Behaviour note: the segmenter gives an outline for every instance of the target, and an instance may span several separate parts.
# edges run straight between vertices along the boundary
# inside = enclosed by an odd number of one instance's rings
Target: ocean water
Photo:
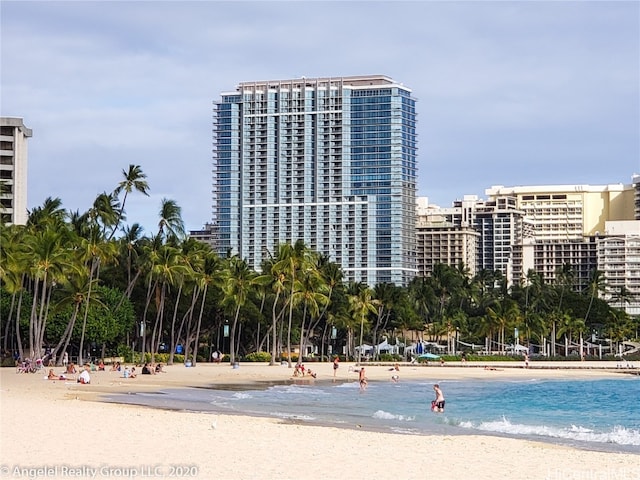
[[[109,396],[108,401],[137,404],[160,408],[276,417],[289,421],[349,428],[360,428],[414,435],[447,434],[484,434],[537,440],[587,449],[640,454],[640,376],[621,377],[617,379],[586,380],[438,381],[446,397],[445,413],[431,413],[430,404],[434,396],[433,381],[370,382],[365,392],[360,390],[357,381],[332,383],[328,382],[268,384],[242,387],[173,389],[152,393],[143,393]]]

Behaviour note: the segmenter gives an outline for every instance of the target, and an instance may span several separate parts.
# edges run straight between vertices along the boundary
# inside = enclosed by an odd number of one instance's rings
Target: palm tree
[[[360,347],[358,351],[358,363],[360,363],[362,354],[363,336],[365,320],[369,313],[376,314],[379,302],[373,298],[373,292],[369,287],[364,284],[358,284],[357,293],[349,296],[349,302],[351,310],[356,318],[360,319]]]
[[[84,343],[89,306],[91,299],[91,288],[94,284],[93,280],[99,281],[101,265],[115,261],[118,249],[116,243],[112,241],[105,240],[104,236],[105,230],[117,219],[117,202],[112,195],[101,194],[95,200],[92,208],[84,215],[80,217],[74,225],[76,231],[80,238],[79,250],[82,255],[82,259],[86,263],[89,273],[89,289],[87,293],[79,350],[79,363],[83,362],[84,348]]]
[[[520,310],[517,303],[511,299],[507,298],[503,301],[498,303],[493,307],[487,308],[487,313],[499,330],[500,334],[499,338],[499,342],[501,349],[504,349],[505,343],[505,329],[517,325],[521,317]]]
[[[122,173],[124,178],[118,185],[114,191],[115,196],[119,196],[124,190],[124,196],[122,202],[121,207],[118,211],[118,215],[113,229],[108,239],[109,240],[113,237],[124,216],[127,196],[135,190],[149,197],[149,186],[145,179],[147,175],[142,172],[141,166],[130,164],[126,172],[123,168]]]
[[[174,309],[171,321],[170,334],[170,351],[169,364],[173,364],[173,357],[177,343],[177,339],[179,339],[184,325],[185,317],[176,333],[176,324],[178,312],[185,284],[191,283],[195,287],[196,270],[201,260],[198,247],[203,244],[193,239],[187,239],[179,245],[177,260],[180,268],[176,276],[176,281],[178,288],[175,296]],[[193,287],[193,293],[190,307],[188,308],[187,315],[192,319],[193,308],[197,299],[197,289]],[[189,359],[189,348],[190,342],[187,334],[187,342],[185,342],[185,357]],[[192,365],[197,361],[194,357]]]
[[[185,266],[181,264],[180,253],[178,249],[172,246],[166,245],[162,245],[157,253],[157,258],[152,268],[152,276],[157,279],[156,294],[156,318],[152,334],[151,343],[151,362],[155,362],[155,354],[161,338],[163,329],[164,308],[166,300],[167,290],[178,283],[185,271]]]
[[[583,319],[574,317],[568,313],[565,313],[560,319],[559,327],[557,331],[557,335],[556,339],[559,339],[563,335],[565,339],[565,357],[569,355],[568,349],[572,342],[572,337],[573,333],[578,333],[581,335],[585,329],[585,323]]]
[[[301,268],[307,254],[307,248],[302,240],[298,240],[293,246],[289,244],[282,244],[279,249],[277,260],[274,266],[276,271],[285,273],[289,285],[287,302],[289,309],[287,340],[288,367],[292,368],[291,357],[291,335],[294,300],[296,291],[300,290],[299,282],[297,279],[297,273]]]
[[[52,290],[55,284],[63,282],[66,278],[70,269],[75,268],[69,251],[65,246],[66,235],[61,231],[46,228],[26,238],[24,249],[25,258],[30,258],[29,274],[33,281],[34,288],[29,333],[29,344],[30,356],[41,358],[42,354],[42,346]]]
[[[6,226],[0,223],[0,260],[0,281],[4,290],[11,295],[11,305],[8,312],[3,312],[5,324],[4,342],[3,349],[8,352],[11,322],[15,311],[15,334],[20,357],[23,358],[22,346],[19,326],[23,294],[24,290],[23,285],[29,259],[20,254],[25,237],[28,233],[24,227],[19,225]]]
[[[129,227],[125,227],[123,236],[119,239],[121,248],[124,250],[126,258],[127,274],[127,286],[125,290],[125,294],[126,298],[130,298],[135,284],[142,272],[141,266],[137,266],[135,275],[132,279],[132,270],[138,259],[141,254],[141,250],[139,244],[142,239],[142,234],[143,230],[139,223],[134,223]]]
[[[589,281],[587,286],[585,290],[588,291],[590,298],[589,304],[587,310],[585,314],[584,323],[587,324],[589,315],[595,298],[598,298],[600,293],[604,293],[606,290],[606,280],[603,272],[597,269],[592,269],[589,276]]]
[[[254,280],[256,276],[245,261],[234,255],[228,260],[227,269],[224,275],[224,283],[222,289],[224,293],[224,300],[225,304],[236,307],[230,335],[230,360],[232,364],[235,362],[236,354],[236,349],[235,336],[241,309],[247,301],[252,288],[255,283]]]
[[[555,277],[556,287],[559,291],[559,298],[558,303],[556,307],[558,311],[562,311],[563,307],[562,303],[564,299],[564,295],[573,287],[575,278],[575,271],[570,263],[566,263],[557,268],[555,272]]]
[[[634,299],[634,295],[627,287],[623,285],[616,288],[612,296],[612,300],[614,303],[619,302],[620,307],[619,307],[621,311],[625,311],[625,305],[629,303]]]
[[[26,226],[30,229],[41,229],[47,226],[51,226],[56,228],[60,228],[64,226],[64,222],[67,216],[66,210],[62,208],[62,202],[60,198],[54,198],[48,197],[43,203],[42,207],[36,207],[29,212]]]
[[[433,312],[437,309],[438,300],[428,278],[422,277],[415,277],[410,283],[408,289],[408,293],[413,310],[420,319],[420,323],[415,327],[420,331],[424,331],[426,325],[430,323],[433,316]]]
[[[97,284],[97,280],[91,280],[95,284],[90,287],[88,272],[85,270],[76,275],[69,276],[62,286],[61,293],[63,296],[56,306],[56,308],[69,304],[73,305],[72,315],[68,322],[64,332],[60,338],[58,343],[52,351],[52,356],[58,359],[57,365],[61,365],[62,361],[62,355],[57,355],[59,351],[64,353],[67,349],[71,340],[78,315],[82,306],[91,299],[92,303],[100,303],[96,296],[89,297],[89,293],[94,285]]]
[[[343,286],[342,279],[343,275],[340,265],[330,261],[327,256],[319,255],[318,260],[318,266],[319,272],[323,280],[322,291],[326,296],[326,301],[323,309],[319,314],[314,323],[311,324],[309,331],[315,330],[319,325],[322,320],[325,320],[322,339],[322,356],[324,353],[324,341],[328,326],[327,319],[330,314],[329,309],[334,303],[334,299],[340,292]]]
[[[378,358],[379,353],[377,349],[378,341],[378,330],[384,330],[394,309],[395,304],[399,301],[400,295],[400,289],[393,284],[387,283],[380,283],[374,287],[373,295],[377,302],[376,321],[373,328],[372,338],[372,342],[374,346],[374,359]]]
[[[319,319],[321,308],[327,307],[329,299],[325,292],[329,292],[317,264],[317,255],[311,255],[306,266],[301,272],[300,279],[300,292],[298,293],[299,299],[296,303],[303,303],[303,309],[300,332],[300,341],[299,348],[301,360],[306,348],[305,324],[307,313],[309,313],[310,317],[308,333],[311,334],[313,327],[313,318]]]
[[[262,274],[256,278],[256,284],[266,288],[270,288],[275,295],[272,305],[272,352],[270,365],[275,365],[278,352],[277,345],[277,321],[284,309],[280,310],[280,313],[277,312],[278,303],[286,288],[285,284],[286,278],[286,274],[283,270],[276,268],[273,257],[262,263]]]
[[[160,218],[158,226],[159,226],[158,236],[165,237],[169,240],[179,240],[183,238],[185,234],[185,229],[183,220],[181,214],[181,209],[174,200],[170,200],[165,198],[161,202],[161,208],[159,214]]]
[[[205,255],[201,267],[197,273],[197,277],[196,281],[202,297],[201,303],[195,335],[194,354],[194,362],[196,362],[198,350],[199,340],[205,303],[209,287],[213,285],[220,285],[219,277],[222,271],[222,262],[216,253],[212,251],[208,251]]]

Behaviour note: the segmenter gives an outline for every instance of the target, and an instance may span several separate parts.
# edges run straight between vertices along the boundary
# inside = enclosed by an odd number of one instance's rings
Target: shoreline
[[[228,385],[239,388],[260,383],[290,381],[292,370],[278,365],[242,364],[235,370],[227,364],[199,364],[194,369],[176,365],[166,367],[167,373],[127,379],[121,378],[113,372],[93,372],[91,385],[43,380],[44,374],[16,374],[13,368],[0,368],[0,448],[1,478],[69,478],[71,472],[59,468],[95,468],[96,475],[78,470],[76,478],[143,478],[145,470],[157,478],[241,479],[360,478],[365,474],[392,472],[396,478],[491,479],[519,476],[535,479],[640,478],[640,463],[635,453],[611,453],[501,436],[472,434],[422,436],[315,425],[266,417],[159,409],[104,401],[102,395],[151,392],[168,389]],[[621,378],[616,368],[566,368],[542,369],[506,368],[494,371],[472,366],[414,366],[400,365],[400,378],[413,380],[516,379],[584,379]],[[370,381],[389,381],[389,365],[365,365]],[[333,382],[332,364],[309,364],[318,375],[318,382]],[[20,476],[20,468],[60,467],[51,475]],[[356,381],[357,373],[348,371],[353,364],[342,363],[336,377],[341,381]],[[100,472],[101,465],[113,470]],[[37,448],[24,448],[35,443]]]

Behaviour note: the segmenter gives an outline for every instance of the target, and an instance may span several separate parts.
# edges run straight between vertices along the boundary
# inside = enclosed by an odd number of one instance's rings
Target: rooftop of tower
[[[383,75],[364,75],[362,76],[324,77],[312,78],[302,77],[293,79],[273,80],[267,80],[240,82],[237,88],[239,90],[246,88],[279,88],[283,87],[298,88],[333,85],[337,85],[359,87],[364,87],[372,85],[391,85],[399,83],[387,76]]]

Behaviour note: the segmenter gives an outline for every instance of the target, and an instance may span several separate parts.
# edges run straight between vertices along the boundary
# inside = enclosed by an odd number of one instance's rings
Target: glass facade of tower
[[[233,93],[223,93],[214,108],[214,162],[213,217],[217,252],[237,254],[258,271],[263,260],[282,243],[292,243],[300,239],[309,247],[325,255],[342,266],[347,280],[362,281],[372,286],[385,281],[405,286],[415,274],[415,198],[416,166],[415,100],[408,89],[385,76],[362,76],[241,83]]]

